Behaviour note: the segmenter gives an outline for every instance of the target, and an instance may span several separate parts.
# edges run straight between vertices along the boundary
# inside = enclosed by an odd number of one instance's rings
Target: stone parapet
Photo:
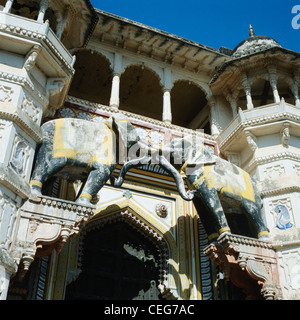
[[[230,281],[235,285],[243,290],[247,300],[258,300],[262,299],[271,300],[276,300],[281,299],[281,290],[279,282],[279,278],[277,262],[277,254],[271,243],[262,241],[255,239],[232,234],[223,234],[218,238],[216,242],[209,245],[204,249],[204,253],[213,261],[219,265],[224,273],[225,280]]]
[[[43,257],[49,255],[54,249],[59,253],[62,247],[69,237],[78,234],[81,226],[84,223],[92,216],[94,208],[89,206],[78,205],[74,202],[43,196],[39,197],[29,198],[19,210],[19,219],[17,237],[14,243],[14,257],[17,262],[20,263],[18,276],[23,277],[35,257]]]

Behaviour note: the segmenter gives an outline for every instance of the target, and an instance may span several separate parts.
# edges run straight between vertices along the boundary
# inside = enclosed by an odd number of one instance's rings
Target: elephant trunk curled
[[[123,166],[121,169],[121,170],[117,179],[116,179],[113,177],[111,177],[111,182],[113,186],[119,187],[123,184],[125,177],[126,173],[132,168],[142,164],[145,163],[149,163],[151,159],[151,155],[150,157],[148,154],[140,158],[127,161]]]
[[[177,170],[170,163],[163,155],[158,155],[158,162],[168,173],[174,177],[178,191],[180,195],[184,200],[191,201],[194,197],[194,192],[188,191],[186,193],[184,182],[181,176]],[[122,168],[117,179],[112,178],[111,181],[112,185],[119,187],[123,184],[125,177],[126,173],[132,168],[137,166],[143,163],[148,163],[150,162],[152,158],[150,155],[147,155],[143,157],[138,159],[131,160],[125,163]]]

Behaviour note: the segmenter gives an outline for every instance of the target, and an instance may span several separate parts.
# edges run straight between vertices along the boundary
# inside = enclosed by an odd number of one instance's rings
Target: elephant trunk
[[[151,159],[151,156],[147,154],[147,155],[144,156],[140,158],[131,160],[125,163],[121,169],[120,173],[117,179],[116,179],[112,177],[111,180],[110,180],[113,186],[119,187],[123,184],[125,177],[126,173],[132,168],[142,164],[149,163]]]
[[[192,191],[188,191],[186,192],[184,183],[183,179],[179,173],[173,166],[163,155],[159,155],[159,164],[168,172],[174,177],[177,187],[178,191],[180,195],[184,200],[191,201],[194,197],[194,192]]]

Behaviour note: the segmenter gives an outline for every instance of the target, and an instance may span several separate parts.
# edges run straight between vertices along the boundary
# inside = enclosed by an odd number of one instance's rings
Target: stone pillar
[[[42,23],[44,22],[44,18],[46,11],[48,7],[48,0],[41,0],[40,3],[40,9],[37,20],[38,22]]]
[[[211,135],[213,136],[217,136],[220,134],[218,116],[216,103],[213,97],[211,96],[207,96],[207,100],[210,107],[210,115],[211,131]]]
[[[118,53],[115,53],[114,57],[113,74],[112,85],[110,101],[109,105],[112,107],[119,108],[119,99],[120,83],[120,79],[122,71],[122,55]]]
[[[0,266],[0,300],[6,300],[9,285],[12,274],[15,274],[17,270],[17,266],[14,260],[10,256],[6,250],[2,249],[0,249],[0,257],[1,261]]]
[[[246,74],[242,75],[242,81],[244,89],[246,94],[247,104],[247,109],[249,110],[254,108],[251,95],[251,87],[248,79],[246,75],[244,75]]]
[[[14,0],[7,0],[6,4],[3,11],[5,13],[9,13],[11,10],[11,8],[13,4]]]
[[[59,11],[55,12],[55,15],[57,23],[56,34],[57,38],[61,40],[62,35],[66,24],[68,13],[69,15],[70,10],[66,9],[67,12],[65,13],[64,11],[64,15]]]
[[[297,71],[294,75],[293,84],[291,85],[291,89],[293,93],[295,99],[295,103],[296,107],[299,107],[300,109],[300,105],[299,90],[299,71]]]
[[[276,103],[280,103],[280,98],[277,87],[277,79],[273,74],[270,78],[270,82],[272,89],[274,98],[274,102]]]
[[[171,97],[170,90],[165,88],[164,90],[163,97],[163,111],[162,120],[167,123],[171,123],[172,121],[171,104]]]
[[[237,114],[237,107],[236,94],[228,93],[226,96],[227,101],[230,103],[232,111],[233,116],[234,118]]]
[[[163,100],[163,109],[162,120],[167,123],[171,123],[172,121],[171,101],[171,94],[172,82],[171,71],[168,69],[164,69],[164,76],[163,83],[164,81]]]
[[[273,66],[268,66],[268,70],[270,77],[270,82],[272,89],[275,103],[279,103],[280,102],[280,98],[277,87],[277,81],[278,77],[276,69],[276,66],[275,66],[271,65]]]
[[[119,97],[120,79],[120,74],[116,73],[113,76],[112,85],[110,101],[110,107],[120,108],[119,107]]]

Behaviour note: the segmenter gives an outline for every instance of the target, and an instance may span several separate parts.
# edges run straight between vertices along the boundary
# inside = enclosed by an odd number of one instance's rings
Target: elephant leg
[[[213,223],[215,226],[213,233],[211,236],[212,238],[216,236],[216,232],[219,235],[225,232],[231,232],[221,204],[218,194],[216,190],[208,187],[204,180],[200,185],[197,186],[196,191],[197,189],[197,194],[200,198],[207,211],[206,216],[210,214],[213,216],[209,220],[209,224]]]
[[[76,201],[76,203],[86,205],[91,205],[91,201],[92,197],[98,193],[98,192],[108,180],[112,174],[113,168],[107,165],[101,165],[96,168],[92,170],[91,171],[83,188],[82,192],[79,197]]]
[[[207,208],[203,203],[201,199],[197,196],[196,195],[193,199],[193,203],[195,207],[199,217],[202,223],[207,234],[208,241],[211,242],[215,241],[218,237],[219,235],[217,226],[218,224],[215,218],[215,216],[211,214],[212,213],[207,210]]]
[[[67,161],[65,158],[61,158],[53,159],[52,156],[49,156],[45,159],[44,155],[47,149],[49,149],[44,146],[43,145],[39,151],[34,170],[31,179],[30,183],[31,187],[31,193],[34,195],[41,196],[42,194],[42,189],[43,185],[47,178],[48,178],[53,175],[65,166]]]
[[[243,198],[242,202],[241,207],[243,211],[247,217],[254,228],[257,235],[257,238],[261,240],[266,240],[270,237],[268,237],[269,232],[262,218],[260,200],[257,204],[249,200]]]

